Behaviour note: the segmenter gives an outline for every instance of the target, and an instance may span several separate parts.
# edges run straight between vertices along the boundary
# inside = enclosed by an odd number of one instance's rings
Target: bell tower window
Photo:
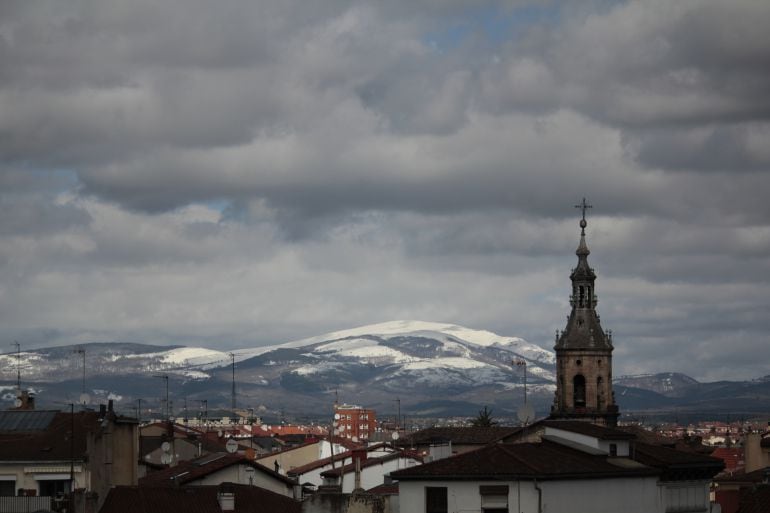
[[[577,374],[573,379],[573,401],[574,407],[579,408],[584,408],[586,404],[586,384],[584,376]]]

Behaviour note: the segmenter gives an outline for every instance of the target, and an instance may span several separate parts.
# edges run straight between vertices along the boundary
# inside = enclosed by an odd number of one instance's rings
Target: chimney
[[[761,434],[756,432],[747,433],[744,440],[744,448],[745,470],[748,473],[765,467],[765,464],[761,446]]]
[[[218,500],[220,507],[223,512],[231,512],[235,511],[235,498],[234,487],[229,483],[224,483],[219,487],[218,496]]]

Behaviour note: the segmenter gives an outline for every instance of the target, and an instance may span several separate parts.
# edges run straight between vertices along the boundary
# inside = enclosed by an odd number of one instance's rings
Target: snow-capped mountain
[[[524,368],[513,364],[514,359],[526,361],[528,388],[533,397],[550,398],[554,390],[554,353],[516,337],[508,337],[451,324],[416,321],[395,321],[350,329],[277,345],[226,352],[195,347],[167,347],[117,343],[102,343],[44,349],[0,356],[0,386],[10,386],[15,379],[18,363],[24,382],[40,389],[39,399],[45,401],[45,396],[66,390],[72,395],[82,386],[83,356],[77,349],[85,350],[87,391],[97,398],[105,394],[126,401],[157,394],[158,375],[168,375],[173,383],[171,394],[228,405],[232,357],[236,362],[237,387],[241,405],[253,402],[287,410],[326,404],[335,392],[341,401],[391,408],[396,396],[406,405],[429,408],[437,401],[451,400],[460,405],[503,405],[504,410],[513,411],[523,398]],[[4,399],[12,399],[10,392],[5,392]],[[52,387],[52,377],[59,384]]]

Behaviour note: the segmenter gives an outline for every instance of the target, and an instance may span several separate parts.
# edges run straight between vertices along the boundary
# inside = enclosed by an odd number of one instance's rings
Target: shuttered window
[[[448,513],[448,496],[446,487],[425,487],[425,495],[426,513]]]

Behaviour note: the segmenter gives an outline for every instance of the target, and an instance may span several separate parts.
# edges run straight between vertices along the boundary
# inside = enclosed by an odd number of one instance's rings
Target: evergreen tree
[[[478,415],[472,422],[472,427],[492,427],[498,425],[497,421],[493,420],[492,413],[493,410],[489,409],[485,404],[483,410],[480,410]]]

